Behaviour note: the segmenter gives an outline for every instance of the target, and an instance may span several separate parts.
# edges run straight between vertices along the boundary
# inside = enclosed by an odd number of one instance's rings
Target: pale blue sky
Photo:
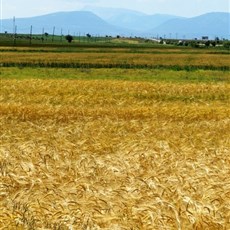
[[[167,14],[171,14],[181,16],[190,17],[200,15],[204,13],[211,12],[230,12],[230,0],[0,0],[2,4],[1,10],[0,10],[2,18],[23,17],[27,17],[40,15],[45,14],[52,12],[65,11],[69,11],[80,10],[86,6],[92,6],[120,8],[125,8],[139,11],[150,14],[160,13]]]

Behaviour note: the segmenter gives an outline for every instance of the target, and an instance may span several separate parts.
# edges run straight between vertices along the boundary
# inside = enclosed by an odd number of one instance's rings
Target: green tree
[[[210,46],[211,42],[209,40],[205,42],[205,46],[208,47]]]
[[[216,41],[212,41],[211,44],[214,48],[216,45]]]
[[[71,43],[73,39],[73,36],[69,35],[66,35],[65,37],[68,42]]]
[[[199,46],[198,42],[196,41],[191,41],[189,44],[190,46],[194,48],[198,48]]]
[[[215,40],[218,45],[220,42],[220,41],[219,37],[216,37]]]
[[[230,49],[230,41],[226,41],[223,43],[223,47],[227,49]]]

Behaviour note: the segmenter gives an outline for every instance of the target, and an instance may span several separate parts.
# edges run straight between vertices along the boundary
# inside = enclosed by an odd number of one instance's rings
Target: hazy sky
[[[46,14],[51,12],[80,10],[86,6],[93,6],[121,8],[126,8],[141,11],[150,14],[160,13],[171,14],[181,16],[185,16],[190,17],[199,15],[204,13],[211,12],[230,12],[230,0],[1,0],[1,18],[24,17],[34,16],[39,15]]]

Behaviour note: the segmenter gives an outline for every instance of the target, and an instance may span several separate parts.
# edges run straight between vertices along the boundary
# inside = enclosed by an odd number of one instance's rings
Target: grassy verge
[[[111,79],[135,81],[155,81],[178,82],[223,82],[230,83],[230,78],[228,71],[216,71],[206,70],[186,71],[185,70],[179,71],[168,70],[150,69],[127,69],[115,68],[111,69],[105,68],[98,69],[92,68],[26,68],[10,67],[6,68],[2,67],[0,71],[0,79],[30,79],[34,78],[43,79],[86,79],[90,80],[95,79],[102,79],[106,80]]]

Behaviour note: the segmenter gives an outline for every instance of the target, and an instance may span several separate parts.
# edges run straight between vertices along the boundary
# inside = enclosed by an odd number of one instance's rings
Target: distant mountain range
[[[208,13],[203,15],[191,18],[184,18],[180,19],[180,18],[170,20],[154,28],[151,32],[153,33],[166,34],[171,33],[175,33],[179,34],[177,36],[189,38],[194,38],[198,37],[199,38],[202,36],[208,36],[211,38],[220,37],[228,39],[230,39],[230,13]]]
[[[230,39],[230,13],[217,12],[204,14],[196,17],[187,18],[170,15],[159,14],[149,15],[136,11],[123,9],[103,8],[91,8],[87,7],[81,11],[65,12],[60,12],[39,16],[27,18],[16,18],[15,21],[12,19],[6,19],[2,20],[3,30],[12,33],[14,23],[16,27],[17,33],[22,33],[29,34],[31,26],[33,34],[40,34],[44,31],[50,34],[54,33],[57,34],[62,34],[83,35],[88,34],[99,36],[114,36],[118,35],[123,36],[161,37],[172,38],[200,38],[203,36],[209,36],[211,40],[216,37]]]
[[[43,30],[48,33],[52,34],[54,29],[55,34],[60,34],[62,30],[63,34],[80,34],[82,35],[87,33],[103,35],[108,34],[114,35],[115,34],[119,34],[122,30],[122,28],[118,28],[115,26],[111,25],[99,17],[92,13],[87,11],[75,11],[73,12],[61,12],[49,14],[41,16],[34,17],[28,18],[19,18],[15,19],[15,24],[17,29],[17,33],[30,33],[30,28],[32,24],[32,30],[34,34],[41,34]],[[2,25],[3,23],[3,29],[11,33],[13,29],[13,19],[9,20],[3,20]]]
[[[108,8],[96,7],[86,7],[83,9],[94,13],[101,18],[112,25],[113,25],[134,30],[145,32],[154,28],[158,26],[171,19],[180,18],[182,17],[180,17],[172,15],[160,14],[148,15],[141,12],[125,9]]]

